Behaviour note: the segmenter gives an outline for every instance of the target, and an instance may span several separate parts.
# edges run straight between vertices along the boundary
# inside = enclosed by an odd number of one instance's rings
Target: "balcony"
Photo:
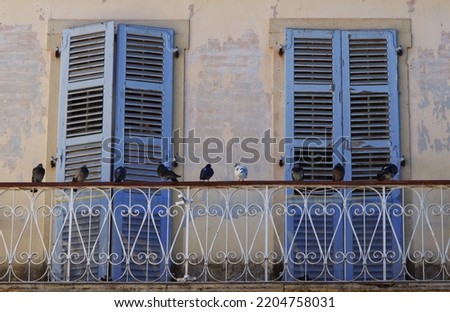
[[[128,284],[163,285],[195,283],[284,285],[295,284],[363,283],[372,282],[395,284],[417,282],[430,284],[450,281],[450,181],[404,181],[356,183],[352,182],[304,183],[300,185],[281,181],[250,181],[245,182],[115,183],[46,183],[35,185],[30,183],[0,184],[0,284]]]

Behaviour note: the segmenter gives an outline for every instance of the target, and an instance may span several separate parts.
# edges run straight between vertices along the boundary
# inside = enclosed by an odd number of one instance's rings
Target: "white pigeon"
[[[243,165],[239,164],[241,163],[236,163],[234,166],[234,174],[237,180],[240,181],[244,181],[245,178],[247,178],[248,172],[247,167]]]

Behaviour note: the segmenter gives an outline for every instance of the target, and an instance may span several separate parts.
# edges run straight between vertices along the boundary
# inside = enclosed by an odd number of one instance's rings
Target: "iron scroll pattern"
[[[450,279],[450,188],[446,185],[420,186],[390,185],[386,186],[350,186],[234,185],[229,186],[95,187],[89,186],[78,190],[49,187],[40,189],[36,194],[21,188],[3,188],[0,193],[0,282],[145,282],[156,283],[179,282],[222,282],[397,281],[401,280],[438,281]]]

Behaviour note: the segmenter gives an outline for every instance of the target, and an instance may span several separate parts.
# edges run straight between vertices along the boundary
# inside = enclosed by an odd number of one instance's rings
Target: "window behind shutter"
[[[115,135],[120,141],[118,145],[123,157],[115,162],[114,167],[122,165],[127,169],[127,181],[161,181],[155,172],[160,161],[165,162],[171,158],[170,141],[172,130],[173,54],[173,30],[123,24],[118,26],[118,35],[116,93],[116,118]],[[165,279],[163,275],[167,253],[168,224],[167,211],[164,207],[170,207],[168,190],[122,191],[115,199],[115,215],[119,225],[114,235],[121,236],[125,246],[115,245],[120,255],[128,260],[115,267],[114,278],[145,281]],[[120,204],[125,204],[132,209],[128,210]],[[120,243],[116,238],[115,243]]]
[[[112,134],[111,118],[112,112],[113,65],[114,47],[114,22],[107,22],[70,28],[63,31],[61,55],[58,142],[58,153],[61,157],[57,167],[57,181],[70,182],[74,174],[83,164],[89,168],[88,181],[109,181],[110,175],[109,151],[103,146],[104,140],[110,138]],[[70,192],[63,194],[58,198],[61,211],[56,221],[55,252],[54,266],[55,278],[63,280],[97,280],[106,274],[106,264],[102,261],[98,261],[99,255],[108,251],[107,240],[109,231],[107,225],[108,199],[99,192],[86,190],[73,194],[73,198],[69,200]]]

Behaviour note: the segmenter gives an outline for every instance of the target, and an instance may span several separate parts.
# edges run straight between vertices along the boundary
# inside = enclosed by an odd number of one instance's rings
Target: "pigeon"
[[[245,178],[247,178],[248,172],[247,167],[243,165],[239,164],[241,163],[236,163],[234,166],[234,174],[236,178],[239,181],[244,181]]]
[[[202,180],[208,180],[208,182],[213,175],[214,175],[214,171],[211,166],[211,164],[208,164],[201,170],[199,179]]]
[[[82,182],[86,180],[89,174],[89,171],[86,165],[82,165],[84,166],[80,167],[73,177],[72,182]],[[78,191],[76,190],[78,189],[74,189],[74,192]]]
[[[45,174],[45,169],[44,169],[42,164],[40,163],[35,167],[33,168],[32,173],[32,177],[31,181],[34,183],[38,183],[42,182],[43,179]],[[31,192],[35,193],[39,190],[35,189],[32,189]]]
[[[126,170],[123,166],[119,166],[121,167],[116,168],[114,172],[115,183],[116,182],[123,182],[125,180],[126,176]]]
[[[293,167],[291,170],[291,176],[293,181],[303,181],[304,175],[304,170],[300,163],[299,162],[295,162]]]
[[[333,169],[332,181],[342,181],[344,177],[345,173],[345,170],[343,166],[339,163],[335,165]]]
[[[160,163],[157,169],[157,172],[158,176],[165,180],[167,180],[169,179],[174,182],[178,182],[177,178],[182,177],[165,166],[164,164]]]
[[[380,181],[386,180],[390,180],[397,174],[398,170],[397,166],[393,164],[388,164],[384,166],[383,166],[381,170],[377,173],[377,180]]]

